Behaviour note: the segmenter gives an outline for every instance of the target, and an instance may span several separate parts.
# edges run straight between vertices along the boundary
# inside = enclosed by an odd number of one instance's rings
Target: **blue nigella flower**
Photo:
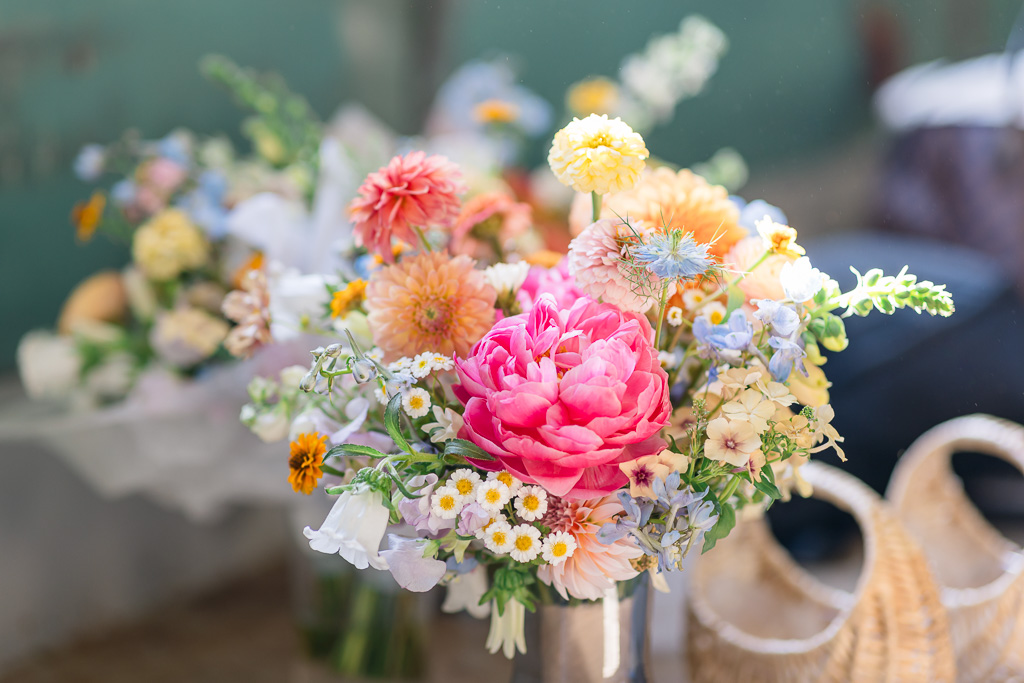
[[[771,337],[768,344],[775,350],[769,362],[769,370],[776,381],[783,382],[788,378],[795,365],[807,355],[802,347],[790,340],[779,337]],[[803,368],[803,364],[799,363],[800,370],[806,374]]]
[[[714,262],[708,255],[708,245],[698,244],[690,235],[684,236],[680,230],[674,230],[667,234],[657,233],[648,238],[646,243],[640,245],[632,250],[632,255],[637,262],[645,265],[646,269],[661,279],[689,279],[705,274],[712,266]]]
[[[227,189],[227,182],[222,173],[212,170],[207,170],[200,175],[196,189],[184,196],[177,202],[178,206],[187,212],[195,223],[204,229],[209,236],[214,239],[219,239],[225,236],[227,232],[227,222],[228,212],[224,205],[224,199]]]
[[[172,133],[159,140],[156,146],[158,155],[174,162],[183,167],[188,167],[190,164],[190,152],[187,141],[183,136]]]
[[[111,189],[110,196],[115,203],[122,207],[134,204],[137,194],[137,186],[134,181],[123,179],[114,184]]]

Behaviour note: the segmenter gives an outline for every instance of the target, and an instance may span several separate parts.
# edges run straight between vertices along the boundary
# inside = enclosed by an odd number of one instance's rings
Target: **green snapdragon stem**
[[[597,222],[599,220],[601,211],[602,203],[602,196],[595,191],[591,193],[592,195],[592,202],[593,222]]]

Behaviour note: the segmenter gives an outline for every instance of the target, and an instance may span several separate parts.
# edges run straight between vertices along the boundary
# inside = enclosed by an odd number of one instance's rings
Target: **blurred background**
[[[71,170],[82,145],[115,141],[128,127],[151,139],[183,126],[201,134],[224,133],[240,146],[241,111],[197,67],[204,54],[223,54],[241,65],[279,73],[326,121],[344,103],[359,102],[401,135],[420,132],[437,88],[457,67],[470,59],[508,57],[523,84],[560,108],[569,85],[589,75],[614,76],[623,57],[693,12],[705,16],[728,36],[729,49],[703,93],[681,104],[672,120],[645,137],[649,148],[683,167],[707,159],[724,146],[736,149],[749,166],[749,181],[738,193],[778,205],[798,230],[816,266],[840,279],[848,266],[881,265],[889,274],[906,264],[922,278],[948,283],[959,310],[950,320],[897,315],[899,322],[878,331],[876,319],[850,321],[851,348],[828,364],[838,428],[847,437],[848,469],[881,490],[900,450],[927,428],[955,415],[981,411],[1024,422],[1024,322],[1021,317],[1024,168],[1021,108],[996,96],[991,108],[933,116],[933,109],[965,98],[956,82],[944,89],[895,88],[882,120],[873,100],[882,82],[907,67],[938,59],[954,62],[1004,52],[1021,8],[1017,0],[695,1],[623,3],[612,0],[303,0],[133,1],[0,0],[0,321],[0,412],[23,400],[14,371],[17,342],[30,329],[53,326],[63,301],[75,284],[100,268],[126,264],[128,249],[103,239],[77,244],[68,212],[91,191]],[[287,632],[287,590],[278,567],[289,544],[286,523],[275,509],[235,509],[200,525],[141,497],[104,501],[41,444],[23,438],[0,441],[0,672],[12,681],[119,680],[115,654],[125,643],[173,680],[236,680],[283,680],[284,664],[268,669],[238,654],[252,647],[285,663],[296,647]],[[777,511],[776,532],[799,555],[818,559],[835,549],[828,539],[844,519],[795,503]],[[211,650],[195,655],[200,669],[181,669],[180,657],[148,645],[159,638],[171,643],[221,642],[228,659]],[[1014,518],[1024,512],[1020,489],[984,496],[993,515]],[[984,74],[1008,92],[1021,92],[1024,73],[1004,58]],[[1006,470],[964,461],[970,487],[1001,487]],[[523,160],[531,167],[543,162],[549,136],[539,136]],[[102,634],[138,619],[150,619],[111,640]],[[241,574],[248,578],[220,592],[204,593]],[[206,601],[166,608],[201,593]],[[151,621],[158,606],[170,621]],[[84,670],[106,672],[93,678],[76,675]],[[250,595],[268,596],[254,608]]]

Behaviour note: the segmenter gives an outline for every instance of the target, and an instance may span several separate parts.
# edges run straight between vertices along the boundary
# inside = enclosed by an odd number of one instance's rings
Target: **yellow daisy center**
[[[517,537],[515,543],[516,548],[521,551],[526,551],[532,548],[534,543],[532,538],[526,535],[522,535]]]
[[[568,550],[568,545],[563,541],[558,541],[551,546],[551,554],[555,557],[561,557],[567,554]]]
[[[709,319],[711,323],[716,325],[721,323],[724,318],[723,314],[718,310],[710,312]]]
[[[501,497],[500,492],[496,489],[492,488],[485,492],[485,501],[490,504],[494,504],[499,502]]]
[[[461,479],[456,482],[456,487],[458,491],[461,495],[467,495],[471,492],[473,488],[473,484],[470,480],[466,479]]]
[[[506,533],[501,531],[496,531],[492,536],[492,541],[495,545],[500,546],[504,545],[507,541]]]
[[[409,405],[412,410],[418,410],[424,407],[424,399],[420,396],[416,395],[409,398]],[[461,490],[461,481],[460,483],[460,492]]]
[[[511,474],[505,471],[501,471],[496,477],[497,480],[502,483],[511,488],[513,482],[513,478]]]
[[[451,510],[455,508],[455,500],[453,496],[449,494],[446,494],[441,497],[439,501],[439,506],[446,511]]]
[[[522,506],[527,510],[531,511],[535,511],[538,509],[540,502],[538,497],[532,494],[525,496],[522,500]]]

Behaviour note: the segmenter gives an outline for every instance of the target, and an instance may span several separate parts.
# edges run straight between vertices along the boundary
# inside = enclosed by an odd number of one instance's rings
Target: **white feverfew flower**
[[[435,490],[431,500],[431,510],[437,517],[447,520],[456,518],[463,508],[465,504],[463,498],[455,487],[449,486],[444,486]]]
[[[514,537],[512,528],[506,521],[494,521],[488,525],[484,533],[484,543],[486,548],[493,553],[499,555],[505,554],[511,551],[514,547]]]
[[[454,369],[454,361],[452,357],[437,353],[438,354],[432,354],[431,361],[432,365],[431,366],[432,371],[448,372]]]
[[[727,314],[727,308],[720,301],[712,301],[701,308],[698,316],[705,318],[713,324],[717,325],[724,322]]]
[[[511,528],[505,515],[499,513],[495,515],[475,533],[476,538],[482,541],[486,541],[488,537],[488,532],[494,524],[504,524],[510,528]]]
[[[393,373],[410,373],[414,363],[413,359],[407,357],[403,357],[387,365],[388,370]],[[413,371],[412,373],[414,377],[418,377]]]
[[[517,497],[514,503],[515,509],[519,517],[526,521],[532,522],[540,519],[547,511],[548,505],[546,492],[541,486],[524,486],[518,493]]]
[[[516,263],[499,263],[491,266],[484,270],[483,274],[484,278],[496,291],[499,297],[515,292],[521,287],[529,272],[530,266],[524,260]]]
[[[546,537],[542,546],[542,556],[545,562],[552,565],[558,565],[564,562],[568,558],[572,557],[577,547],[577,543],[574,536],[565,531],[557,531],[550,534]]]
[[[419,379],[425,378],[433,369],[433,360],[436,354],[428,352],[417,355],[410,363],[410,371],[413,376]]]
[[[510,492],[509,487],[497,480],[493,480],[484,483],[477,488],[476,500],[486,512],[493,513],[499,512],[510,499]]]
[[[687,310],[693,310],[705,300],[707,296],[705,292],[699,289],[690,289],[684,291],[682,295],[683,304]]]
[[[498,481],[506,485],[509,490],[510,496],[515,496],[524,484],[508,471],[503,470],[501,471],[490,472],[487,476],[487,481]]]
[[[513,541],[513,546],[509,552],[512,558],[518,562],[527,563],[532,561],[541,553],[540,530],[533,526],[528,524],[520,524],[512,529]]]
[[[476,490],[481,481],[481,477],[476,471],[469,469],[459,469],[452,473],[446,486],[455,488],[462,497],[465,503],[470,502],[475,499]]]
[[[672,370],[678,367],[682,363],[683,353],[680,348],[677,348],[672,351],[659,351],[658,355],[660,364],[667,370]]]
[[[683,312],[681,308],[673,306],[668,309],[666,316],[666,320],[668,324],[674,327],[677,327],[683,323]]]
[[[381,364],[384,356],[383,350],[378,347],[374,347],[364,354],[366,358]]]
[[[462,416],[454,410],[436,405],[432,407],[432,412],[435,422],[425,423],[422,428],[429,436],[432,443],[441,443],[456,438],[464,423]]]
[[[407,390],[403,393],[402,404],[403,408],[408,415],[413,418],[418,418],[426,415],[430,412],[431,402],[429,393],[424,389],[416,387]]]

